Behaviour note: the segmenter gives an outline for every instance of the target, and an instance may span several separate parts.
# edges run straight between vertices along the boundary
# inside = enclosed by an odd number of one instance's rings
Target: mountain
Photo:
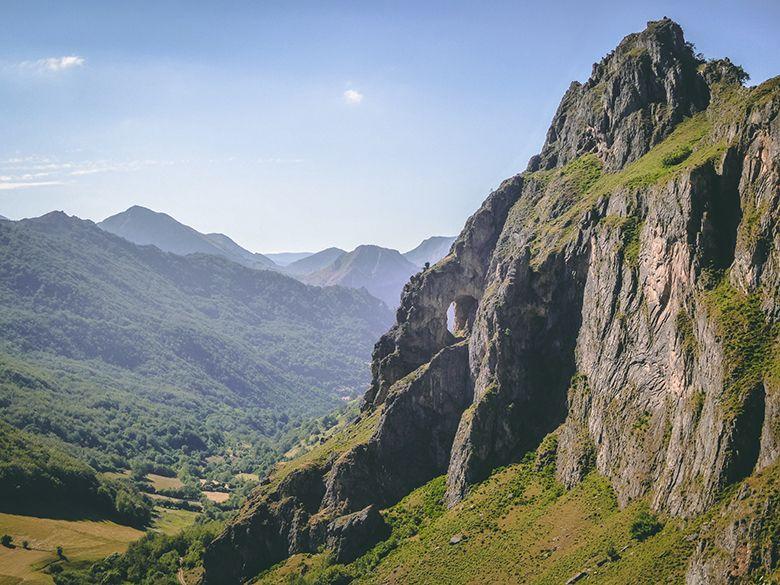
[[[292,434],[304,418],[323,415],[341,403],[340,397],[356,395],[368,382],[367,364],[374,339],[393,319],[388,309],[362,290],[312,287],[274,271],[253,270],[210,254],[174,255],[150,246],[138,246],[97,227],[94,223],[54,212],[40,218],[0,223],[0,402],[4,421],[35,434],[55,436],[96,469],[120,469],[149,462],[174,472],[184,464],[201,474],[260,470],[299,440]]]
[[[0,220],[10,221],[12,220],[8,220],[10,219],[4,216],[0,215]]]
[[[302,277],[305,282],[322,286],[338,285],[353,288],[365,288],[369,293],[385,302],[390,307],[396,307],[399,303],[401,291],[412,275],[418,272],[419,268],[404,258],[398,251],[371,245],[361,245],[351,252],[341,255],[334,261],[322,269]]]
[[[295,262],[314,255],[314,253],[308,252],[285,252],[281,253],[264,254],[264,256],[272,261],[279,266],[285,267]]]
[[[405,258],[414,264],[421,267],[427,263],[433,265],[448,254],[451,246],[456,238],[444,236],[434,236],[426,239],[413,249],[403,254]]]
[[[295,276],[302,276],[314,273],[327,267],[346,254],[346,251],[340,249],[335,247],[331,247],[323,250],[301,259],[295,261],[291,263],[284,268],[285,273]]]
[[[375,344],[371,383],[359,419],[296,461],[280,465],[204,553],[205,583],[237,583],[269,569],[253,582],[468,583],[687,583],[691,585],[770,581],[780,576],[780,338],[780,76],[748,89],[745,72],[727,59],[703,61],[675,22],[665,18],[628,37],[595,66],[587,83],[573,82],[563,97],[540,153],[531,159],[525,171],[504,181],[469,219],[445,260],[416,275],[404,290],[395,325]],[[455,301],[455,333],[447,329],[446,310]]]
[[[105,219],[97,224],[102,229],[139,245],[153,245],[164,251],[182,255],[200,253],[221,256],[248,267],[266,269],[275,267],[274,262],[262,255],[250,252],[241,247],[228,237],[222,234],[203,234],[179,222],[167,214],[156,212],[140,206],[133,206],[125,211]]]

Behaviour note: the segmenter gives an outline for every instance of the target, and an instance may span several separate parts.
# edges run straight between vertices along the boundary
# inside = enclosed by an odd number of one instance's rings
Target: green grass
[[[724,368],[725,391],[722,406],[726,415],[736,417],[741,413],[745,398],[764,380],[765,374],[773,372],[772,364],[778,359],[773,349],[776,343],[777,333],[767,321],[761,307],[760,297],[758,293],[746,294],[736,289],[730,282],[726,273],[712,289],[704,292],[703,301],[715,323],[721,340],[724,354],[723,364]]]
[[[534,263],[538,264],[551,252],[559,250],[574,238],[579,230],[579,219],[602,198],[622,189],[637,191],[672,179],[679,174],[714,161],[725,152],[726,143],[712,137],[713,124],[705,111],[681,122],[668,137],[643,156],[617,172],[604,173],[601,162],[595,154],[588,154],[572,161],[562,168],[526,174],[526,179],[538,193],[537,197],[520,199],[513,210],[514,218],[529,226],[537,226],[533,241]],[[638,236],[642,226],[641,218],[637,217],[624,225],[624,250],[627,263],[634,268],[638,260],[639,246]]]
[[[696,335],[693,321],[688,313],[684,309],[680,309],[677,314],[675,320],[676,331],[679,338],[682,352],[688,359],[699,356],[699,347]]]
[[[367,442],[373,434],[381,417],[382,409],[378,408],[363,418],[356,424],[346,423],[338,428],[322,443],[315,446],[308,451],[289,461],[279,462],[273,470],[270,476],[271,482],[270,486],[274,487],[293,471],[308,465],[322,465],[333,453],[342,453],[357,445]]]
[[[0,513],[0,533],[11,535],[16,543],[20,544],[24,539],[30,542],[30,551],[19,547],[11,549],[0,547],[0,583],[51,584],[52,578],[42,570],[57,560],[56,547],[61,545],[69,564],[79,564],[97,560],[113,553],[124,551],[131,542],[144,535],[141,531],[106,520],[73,520],[53,519]]]
[[[552,465],[546,455],[555,442],[551,437],[547,446],[518,464],[496,470],[490,478],[476,486],[468,498],[448,511],[441,504],[445,478],[437,478],[415,491],[383,514],[392,528],[392,536],[350,565],[332,566],[326,555],[296,555],[262,575],[256,582],[264,584],[299,583],[325,583],[328,576],[347,575],[357,583],[425,584],[442,583],[561,583],[585,568],[606,583],[639,583],[680,582],[692,545],[684,540],[685,533],[677,521],[668,521],[661,530],[641,541],[631,538],[630,529],[644,503],[639,501],[620,510],[607,479],[591,472],[580,485],[568,492],[554,478]],[[448,544],[455,533],[465,536],[459,544]]]
[[[150,530],[169,535],[173,535],[193,525],[198,517],[198,512],[160,507],[155,507],[155,518]]]

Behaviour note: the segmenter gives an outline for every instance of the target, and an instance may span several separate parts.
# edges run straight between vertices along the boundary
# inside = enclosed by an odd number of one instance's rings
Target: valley
[[[273,253],[253,251],[222,232],[216,220],[201,232],[162,211],[135,205],[96,222],[57,210],[25,219],[0,218],[0,585],[266,585],[601,584],[772,585],[780,577],[780,76],[750,86],[747,71],[727,58],[705,58],[675,21],[664,17],[625,37],[564,92],[538,153],[487,194],[456,236],[430,235],[405,252],[341,234],[350,247],[314,237],[282,249],[258,237]],[[363,152],[343,211],[302,185],[317,180],[324,194],[335,188],[321,172],[336,144],[355,139],[345,119],[390,111],[392,102],[356,90],[349,81],[339,102],[309,103],[318,90],[286,98],[312,111],[295,119],[303,128],[336,104],[342,107],[315,163],[307,156],[260,156],[258,136],[246,137],[244,155],[200,158],[200,176],[189,159],[80,166],[54,158],[9,156],[0,167],[36,172],[0,175],[0,190],[66,188],[80,177],[122,172],[129,190],[141,170],[194,189],[216,169],[231,169],[214,200],[232,197],[227,185],[239,185],[248,206],[266,211],[241,223],[280,235],[276,222],[339,233],[375,194],[383,192],[367,159],[417,152],[386,133],[380,150]],[[418,194],[420,209],[406,209],[403,197],[382,209],[418,235],[427,203]],[[26,61],[16,69],[50,76],[88,61]],[[226,207],[193,199],[181,216],[237,217]],[[149,125],[162,142],[172,108]],[[273,198],[259,177],[287,178]],[[391,241],[372,226],[349,226],[382,242]],[[188,132],[201,120],[204,106],[189,113]],[[465,200],[456,188],[446,202],[459,210]],[[415,123],[420,139],[442,128]],[[287,203],[304,193],[310,210]],[[223,127],[251,125],[251,113]],[[213,145],[191,144],[194,159]],[[296,125],[277,146],[297,141]],[[223,90],[196,94],[207,104]],[[142,122],[123,118],[122,132]]]

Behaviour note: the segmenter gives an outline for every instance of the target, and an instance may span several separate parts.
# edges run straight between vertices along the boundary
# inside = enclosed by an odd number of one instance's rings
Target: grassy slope
[[[83,566],[117,552],[123,552],[129,544],[144,535],[142,531],[107,520],[91,519],[68,520],[0,513],[0,534],[9,534],[14,538],[15,548],[0,547],[0,585],[14,585],[18,583],[51,584],[52,578],[42,571],[48,565],[57,560],[56,547],[61,545],[69,564]],[[197,513],[188,511],[156,508],[157,516],[150,530],[172,535],[194,524]],[[23,540],[29,540],[30,550],[22,549]]]
[[[191,454],[197,464],[206,456],[232,454],[227,465],[212,465],[215,472],[261,471],[295,440],[286,434],[307,416],[324,414],[340,403],[334,394],[360,388],[367,380],[367,362],[374,339],[388,326],[393,315],[362,291],[309,287],[275,272],[251,270],[214,257],[179,257],[127,243],[86,222],[54,213],[45,217],[0,225],[0,403],[5,421],[31,432],[54,435],[73,446],[86,461],[96,460],[101,468],[125,467],[130,463],[151,460],[158,464],[178,468],[182,453]]]
[[[535,462],[529,458],[524,462],[496,471],[489,479],[477,486],[469,497],[453,509],[444,511],[438,498],[443,494],[443,478],[438,478],[414,492],[384,514],[393,529],[392,537],[347,567],[329,566],[327,555],[296,555],[259,578],[257,582],[267,584],[328,582],[326,576],[344,572],[360,583],[562,583],[581,570],[587,570],[602,583],[649,583],[680,582],[691,549],[677,521],[668,521],[661,532],[640,543],[629,536],[629,528],[636,514],[645,505],[641,501],[619,511],[612,489],[604,478],[592,472],[581,485],[568,492],[554,479],[551,466],[537,472]],[[619,557],[601,564],[611,550],[618,551]],[[456,533],[466,537],[458,544],[448,544]]]
[[[113,553],[123,551],[129,543],[141,537],[144,533],[136,529],[104,520],[69,520],[42,518],[0,513],[0,533],[12,535],[17,546],[11,549],[0,546],[0,585],[10,585],[14,583],[52,583],[51,577],[39,571],[57,559],[56,546],[62,546],[65,555],[71,562],[94,561]],[[24,550],[21,546],[23,540],[29,540],[31,550]]]

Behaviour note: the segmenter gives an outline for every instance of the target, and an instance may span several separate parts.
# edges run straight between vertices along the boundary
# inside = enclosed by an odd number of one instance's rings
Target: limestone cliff
[[[531,159],[527,171],[505,181],[470,219],[445,259],[413,277],[405,289],[395,326],[377,342],[361,421],[375,420],[368,437],[258,492],[205,555],[208,582],[239,581],[294,552],[311,551],[322,545],[356,554],[382,537],[382,520],[376,512],[437,475],[447,474],[446,502],[456,504],[495,467],[516,460],[552,431],[558,431],[557,475],[568,488],[576,485],[592,465],[610,480],[621,504],[646,497],[656,510],[686,518],[701,513],[732,485],[777,462],[780,451],[780,400],[777,329],[780,312],[780,79],[752,88],[743,88],[744,72],[727,60],[705,62],[695,55],[678,25],[666,18],[627,38],[596,66],[586,84],[573,83],[560,104],[540,154]],[[688,574],[689,583],[729,582],[727,567],[740,566],[751,537],[776,510],[776,493],[746,520],[738,500],[733,505],[736,520],[721,527],[729,537],[703,534]],[[776,550],[752,549],[746,567],[777,564]],[[455,328],[448,331],[446,312],[455,303]],[[707,552],[718,546],[717,562]]]

